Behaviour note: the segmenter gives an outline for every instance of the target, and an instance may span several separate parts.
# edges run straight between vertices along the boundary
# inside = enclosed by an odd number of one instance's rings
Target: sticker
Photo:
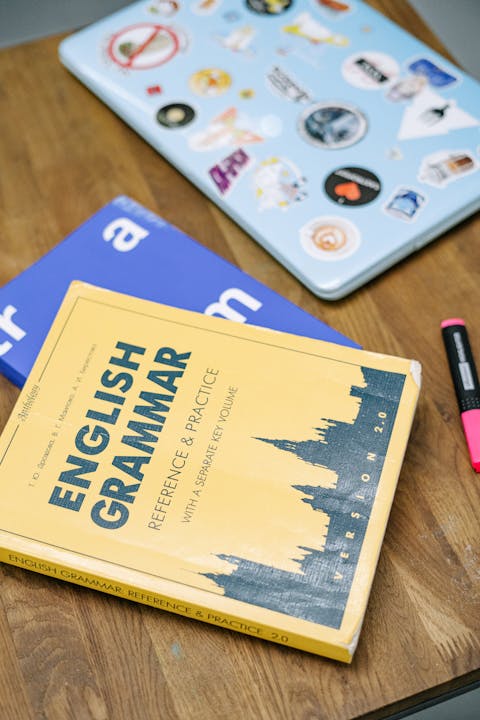
[[[448,87],[457,81],[457,77],[447,72],[431,61],[425,58],[422,58],[411,62],[408,66],[409,71],[416,76],[424,77],[433,88],[444,88]]]
[[[190,77],[189,84],[192,91],[201,96],[206,97],[218,97],[227,91],[231,84],[231,76],[226,72],[217,68],[207,68],[196,72]]]
[[[348,147],[360,141],[367,131],[367,121],[364,115],[357,109],[346,104],[332,104],[327,103],[318,103],[308,108],[301,116],[299,122],[299,131],[302,137],[313,145],[326,149],[338,149]]]
[[[162,92],[162,88],[161,86],[157,84],[158,85],[153,85],[149,86],[146,90],[147,94],[151,96],[159,94],[163,93]]]
[[[422,161],[418,177],[420,181],[438,188],[444,187],[451,182],[458,180],[464,176],[478,170],[478,163],[470,151],[456,151],[441,151],[428,156]]]
[[[255,35],[255,29],[251,26],[247,25],[236,29],[224,36],[218,36],[217,39],[222,46],[233,51],[234,52],[245,53],[249,52],[249,47]]]
[[[235,181],[238,179],[239,175],[245,171],[251,163],[251,159],[245,151],[240,148],[225,158],[219,163],[210,168],[209,173],[221,194],[226,195],[231,189]]]
[[[206,15],[211,14],[217,10],[222,1],[223,0],[198,0],[198,2],[194,3],[191,8],[194,13],[201,15]]]
[[[399,147],[393,147],[388,150],[386,154],[388,159],[393,160],[402,160],[403,158],[403,154]]]
[[[399,72],[399,66],[395,59],[386,54],[374,51],[367,51],[355,54],[346,59],[342,65],[342,73],[347,82],[356,87],[367,90],[377,90],[384,87],[398,76]]]
[[[255,96],[255,92],[254,89],[250,88],[246,88],[239,91],[239,95],[241,99],[247,99],[245,100],[251,99]]]
[[[276,94],[295,102],[311,102],[310,94],[289,74],[278,66],[274,66],[267,74],[267,83],[271,90]]]
[[[338,17],[343,17],[351,11],[351,3],[344,0],[316,0],[318,5],[320,9],[324,11],[330,16],[335,18]]]
[[[149,23],[143,23],[125,28],[111,37],[107,51],[110,58],[117,64],[124,68],[139,70],[147,69],[160,66],[173,58],[181,48],[184,40],[179,33],[170,27]]]
[[[159,14],[165,17],[171,17],[178,12],[180,7],[180,3],[175,0],[155,0],[150,3],[147,9],[150,13],[155,14]]]
[[[191,123],[195,117],[195,111],[191,106],[183,103],[171,103],[159,109],[156,116],[158,122],[164,127],[172,129],[183,127]]]
[[[389,201],[384,207],[386,213],[396,218],[409,222],[415,219],[418,212],[426,202],[426,197],[412,188],[400,187],[395,192]]]
[[[360,244],[360,234],[357,227],[346,219],[336,216],[325,216],[314,219],[300,229],[300,241],[305,251],[314,258],[324,261],[334,261],[341,260],[353,254],[358,248]]]
[[[344,167],[336,170],[327,177],[325,183],[325,191],[329,198],[339,205],[350,206],[359,206],[367,204],[375,200],[381,191],[381,183],[378,177],[370,171],[360,167]]]
[[[240,20],[241,19],[241,15],[237,11],[231,10],[226,12],[223,15],[223,19],[227,22],[236,22]]]
[[[314,44],[326,43],[341,47],[348,44],[348,38],[334,33],[314,19],[309,12],[303,12],[294,20],[293,24],[284,27],[283,30],[285,33],[303,38]]]
[[[205,129],[194,134],[189,139],[189,144],[192,149],[198,151],[207,151],[230,146],[240,146],[262,142],[265,138],[255,131],[255,125],[244,113],[240,114],[236,108],[230,108],[214,118]]]
[[[261,211],[273,208],[277,208],[287,210],[290,206],[303,200],[307,197],[306,180],[296,166],[287,159],[279,157],[270,157],[260,163],[255,171],[254,178],[255,195]]]
[[[459,81],[457,77],[447,72],[431,61],[425,58],[420,59],[410,62],[407,67],[411,74],[395,83],[390,89],[387,98],[395,102],[406,100],[410,100],[424,90],[427,86],[433,88],[446,88]]]
[[[388,91],[387,96],[388,99],[394,102],[399,102],[411,100],[417,95],[424,90],[428,83],[427,79],[421,75],[412,75],[395,82]]]
[[[479,125],[479,120],[457,106],[456,100],[446,99],[427,87],[422,93],[415,97],[409,105],[405,108],[398,135],[398,139],[403,140],[440,135],[453,131]]]
[[[246,4],[249,9],[257,13],[271,15],[277,15],[282,13],[289,9],[292,4],[293,0],[246,0]]]

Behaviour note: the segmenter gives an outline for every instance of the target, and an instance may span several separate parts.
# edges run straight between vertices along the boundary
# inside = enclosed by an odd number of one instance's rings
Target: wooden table
[[[480,219],[470,219],[348,298],[335,303],[319,301],[58,64],[57,55],[58,36],[3,51],[0,56],[0,284],[15,276],[117,194],[130,195],[278,292],[372,350],[417,358],[424,365],[423,389],[380,560],[357,653],[351,667],[6,566],[0,567],[0,717],[10,720],[44,719],[175,720],[254,720],[382,718],[480,678],[479,600],[480,479],[470,467],[439,331],[440,320],[451,315],[465,317],[470,326],[473,350],[480,359]],[[442,47],[405,2],[376,0],[371,4],[442,52]],[[19,391],[0,377],[0,428],[4,424]]]

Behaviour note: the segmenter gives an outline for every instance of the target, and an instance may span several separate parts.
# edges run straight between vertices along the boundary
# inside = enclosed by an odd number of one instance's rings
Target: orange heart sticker
[[[344,197],[353,202],[360,199],[361,193],[358,185],[354,182],[347,182],[335,186],[334,191],[337,196]]]

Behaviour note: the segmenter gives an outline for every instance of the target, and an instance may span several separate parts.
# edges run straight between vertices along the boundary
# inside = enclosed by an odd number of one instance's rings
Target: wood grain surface
[[[0,285],[30,265],[115,195],[128,194],[247,272],[371,350],[417,358],[423,365],[423,388],[386,535],[359,645],[353,664],[347,666],[4,565],[0,566],[0,719],[5,720],[160,720],[341,720],[381,718],[480,677],[479,537],[480,479],[470,467],[438,326],[444,317],[461,316],[469,323],[473,350],[480,359],[480,220],[471,218],[342,302],[319,301],[65,70],[57,61],[58,36],[0,52]],[[443,49],[405,1],[379,0],[370,3],[439,51]],[[19,391],[0,376],[0,429],[12,408]]]

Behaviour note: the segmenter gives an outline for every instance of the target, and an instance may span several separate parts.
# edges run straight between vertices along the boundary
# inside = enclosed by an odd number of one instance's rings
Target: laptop
[[[66,38],[58,49],[62,63],[137,132],[313,292],[323,299],[335,300],[347,295],[477,210],[480,205],[480,85],[473,79],[360,0],[141,0]]]

